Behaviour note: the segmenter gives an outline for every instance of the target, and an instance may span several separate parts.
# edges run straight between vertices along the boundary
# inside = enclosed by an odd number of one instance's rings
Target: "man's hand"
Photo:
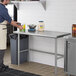
[[[18,28],[21,30],[23,29],[23,28],[20,24]]]
[[[24,28],[20,25],[18,25],[18,23],[21,24],[20,23],[15,21],[11,21],[11,24],[16,27],[20,29],[21,30]]]

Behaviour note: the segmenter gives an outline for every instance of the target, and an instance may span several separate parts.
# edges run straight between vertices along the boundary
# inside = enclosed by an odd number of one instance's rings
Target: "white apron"
[[[7,26],[6,28],[7,21],[3,21],[5,22],[0,23],[0,50],[4,50],[7,49],[7,44],[6,46],[7,42]]]

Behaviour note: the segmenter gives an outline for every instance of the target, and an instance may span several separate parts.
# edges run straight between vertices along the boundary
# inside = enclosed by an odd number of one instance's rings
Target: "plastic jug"
[[[39,21],[38,30],[39,31],[44,31],[44,21]]]

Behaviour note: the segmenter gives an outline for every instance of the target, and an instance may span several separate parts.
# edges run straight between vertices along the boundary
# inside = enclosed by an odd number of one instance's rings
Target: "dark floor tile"
[[[41,75],[38,75],[30,73],[25,72],[25,73],[18,76],[39,76]]]
[[[18,70],[10,68],[8,69],[10,70],[5,71],[0,73],[0,76],[41,76],[39,75],[34,74],[26,72],[25,72]]]
[[[1,73],[0,76],[17,76],[9,73]]]
[[[9,73],[17,75],[21,75],[21,74],[25,73],[25,72],[13,69],[10,71],[9,72]]]

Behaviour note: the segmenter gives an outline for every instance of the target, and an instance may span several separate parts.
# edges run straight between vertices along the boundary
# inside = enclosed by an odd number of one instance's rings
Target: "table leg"
[[[20,64],[20,34],[18,34],[18,67]]]
[[[28,63],[30,60],[29,61],[30,58],[30,54],[29,56],[30,48],[30,36],[29,34],[28,41]]]
[[[55,40],[55,76],[57,76],[57,37]]]

